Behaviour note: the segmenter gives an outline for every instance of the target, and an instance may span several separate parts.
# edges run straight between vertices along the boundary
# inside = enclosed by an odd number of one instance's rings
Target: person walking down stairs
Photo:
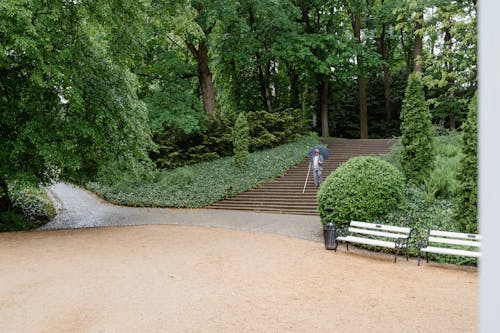
[[[316,187],[317,189],[320,185],[322,180],[322,172],[324,159],[322,154],[320,154],[320,149],[316,148],[313,156],[310,163],[313,171],[315,188]]]

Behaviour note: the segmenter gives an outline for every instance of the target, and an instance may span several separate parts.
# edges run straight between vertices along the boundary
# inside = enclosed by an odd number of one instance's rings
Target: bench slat
[[[392,233],[374,230],[362,229],[350,227],[348,230],[350,232],[377,236],[391,238],[404,238],[404,239],[408,238],[408,234],[402,234]]]
[[[430,236],[447,237],[463,239],[476,240],[481,240],[481,235],[475,234],[460,233],[456,232],[451,232],[436,230],[430,230]]]
[[[378,240],[364,238],[352,236],[347,236],[343,237],[337,237],[337,240],[349,242],[360,243],[369,245],[380,246],[388,248],[396,248],[396,247],[394,242]],[[403,249],[405,246],[405,244],[402,244]]]
[[[411,228],[406,227],[392,226],[373,223],[364,222],[358,221],[351,221],[349,226],[359,227],[369,229],[373,229],[389,231],[398,232],[402,233],[409,234],[411,230]]]
[[[481,252],[462,250],[446,248],[428,246],[428,247],[423,248],[419,251],[423,252],[427,252],[441,254],[446,254],[462,256],[475,257],[481,257]]]
[[[439,243],[457,245],[469,246],[476,247],[480,247],[480,242],[474,241],[470,241],[458,239],[454,239],[438,237],[434,237],[430,236],[428,239],[429,242],[435,243]]]

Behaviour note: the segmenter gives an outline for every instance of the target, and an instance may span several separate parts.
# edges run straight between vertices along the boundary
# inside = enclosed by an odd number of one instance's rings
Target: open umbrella
[[[323,157],[323,159],[328,159],[328,158],[330,154],[330,150],[326,147],[317,145],[309,149],[308,156],[312,159],[315,153],[315,149],[319,149],[320,153]]]

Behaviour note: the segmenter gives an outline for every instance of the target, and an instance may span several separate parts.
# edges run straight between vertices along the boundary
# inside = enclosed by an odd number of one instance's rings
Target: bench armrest
[[[428,246],[428,240],[424,241],[420,240],[418,243],[418,248],[420,252],[420,249],[424,248]]]

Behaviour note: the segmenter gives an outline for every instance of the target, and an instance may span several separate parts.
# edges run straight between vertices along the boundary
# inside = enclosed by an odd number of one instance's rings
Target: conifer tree
[[[233,134],[233,148],[235,164],[239,167],[243,167],[247,165],[249,156],[249,127],[246,115],[242,111],[239,115],[235,123]]]
[[[463,133],[462,148],[463,154],[457,175],[458,184],[456,196],[456,202],[457,206],[454,213],[455,219],[461,226],[463,231],[471,233],[476,233],[478,228],[477,196],[478,160],[477,156],[478,146],[477,113],[477,94],[472,100],[469,106],[468,116],[466,122],[462,125]]]
[[[419,74],[413,73],[409,78],[405,94],[405,98],[401,114],[401,125],[400,125],[402,136],[401,140],[403,148],[401,156],[401,164],[405,175],[408,182],[417,185],[421,185],[429,175],[433,168],[434,154],[432,138],[433,134],[432,119],[429,109],[426,103],[422,82]]]

